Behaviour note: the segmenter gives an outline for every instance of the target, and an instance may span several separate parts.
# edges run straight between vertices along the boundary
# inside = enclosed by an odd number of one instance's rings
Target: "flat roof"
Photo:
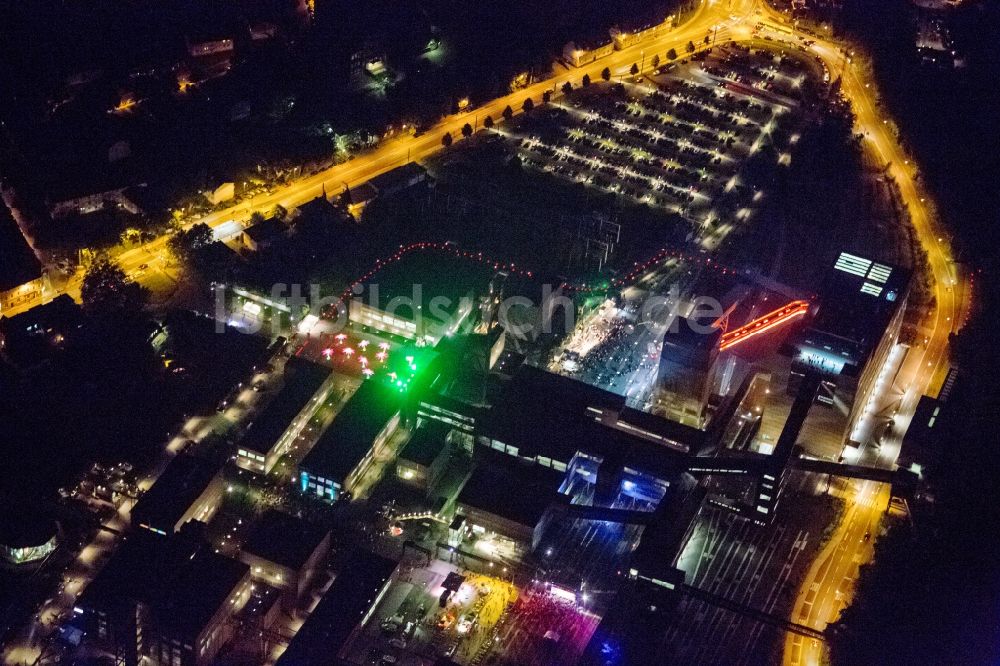
[[[21,231],[11,212],[6,205],[0,202],[0,292],[9,290],[41,277],[42,271],[42,266]]]
[[[86,587],[77,604],[81,608],[94,610],[123,609],[140,602],[148,605],[153,609],[158,625],[190,638],[196,637],[248,573],[247,565],[216,553],[208,544],[196,542],[182,536],[161,536],[145,530],[139,530],[129,535],[91,583]]]
[[[704,440],[705,432],[651,415],[645,416],[626,408],[624,397],[574,379],[559,375],[531,366],[523,365],[506,385],[486,416],[487,430],[506,444],[518,447],[521,456],[541,455],[568,463],[578,450],[643,467],[642,472],[665,473],[683,467],[684,453],[663,443],[654,441],[636,430],[645,430],[695,450]],[[617,415],[617,428],[604,423],[605,415]]]
[[[306,563],[330,532],[326,529],[307,521],[276,510],[268,510],[262,515],[253,528],[249,536],[242,546],[243,551],[297,571]]]
[[[377,379],[364,381],[355,393],[345,405],[300,464],[301,469],[313,475],[335,480],[342,483],[366,455],[374,440],[385,426],[400,409],[399,395]]]
[[[280,237],[284,232],[286,228],[284,224],[275,218],[266,218],[251,226],[244,229],[244,233],[256,242],[261,242]]]
[[[655,511],[653,519],[644,529],[638,546],[635,550],[630,561],[630,566],[639,570],[640,574],[648,576],[666,576],[672,573],[674,561],[683,548],[690,525],[700,507],[706,491],[689,475],[683,475],[675,478],[670,490]]]
[[[161,597],[154,605],[158,625],[170,628],[179,635],[194,638],[202,631],[215,614],[229,599],[236,588],[249,572],[248,565],[219,554],[206,545],[180,566],[177,572],[164,587]]]
[[[482,450],[477,466],[458,495],[457,503],[483,511],[531,528],[535,527],[548,507],[560,500],[561,496],[558,491],[563,479],[563,473],[539,465],[520,461],[510,456],[488,450]]]
[[[221,468],[221,464],[213,463],[189,454],[181,453],[172,460],[154,484],[137,501],[131,512],[133,524],[143,524],[170,533],[186,511],[207,488]]]
[[[463,297],[481,290],[489,279],[490,271],[486,266],[473,259],[460,258],[449,252],[433,248],[424,248],[411,251],[398,259],[384,265],[361,284],[362,293],[354,298],[367,305],[384,311],[391,307],[394,315],[402,319],[415,320],[414,306],[420,307],[422,316],[439,320],[434,311],[449,313],[454,311]]]
[[[333,583],[302,626],[277,662],[281,666],[308,666],[337,663],[337,654],[343,649],[351,634],[375,602],[378,595],[396,569],[396,561],[371,553],[355,550],[348,557],[346,565],[342,567]]]
[[[399,458],[425,466],[431,465],[445,447],[445,438],[447,434],[447,428],[435,423],[430,423],[414,432],[410,439],[401,451]]]
[[[330,368],[296,357],[287,360],[284,373],[284,384],[264,410],[249,426],[238,447],[260,453],[265,454],[272,448],[294,419],[307,405],[331,373]]]
[[[695,368],[705,366],[717,351],[722,331],[716,327],[706,333],[702,330],[706,325],[705,320],[699,322],[687,317],[676,317],[668,328],[664,335],[660,358],[678,363],[686,367]]]
[[[412,182],[426,178],[427,173],[426,169],[414,162],[407,163],[370,179],[368,182],[378,192],[392,191],[406,186]]]
[[[186,538],[162,536],[146,530],[135,530],[127,535],[106,564],[86,587],[77,603],[83,609],[106,609],[139,601],[149,603],[155,598],[157,585],[162,579],[154,573],[167,571],[178,562],[191,557],[198,546]]]
[[[877,345],[892,318],[907,295],[911,273],[907,269],[883,263],[847,252],[841,252],[827,273],[820,296],[818,313],[810,326],[811,331],[834,336],[851,347],[854,363],[861,363]]]

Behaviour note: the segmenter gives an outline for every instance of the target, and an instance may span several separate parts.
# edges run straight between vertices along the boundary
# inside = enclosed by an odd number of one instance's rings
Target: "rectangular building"
[[[877,378],[899,337],[905,311],[910,282],[910,271],[846,252],[841,252],[827,275],[820,295],[818,312],[808,328],[801,333],[793,344],[795,349],[792,367],[792,382],[811,369],[821,372],[850,407],[845,435],[850,439],[856,425],[868,406]]]
[[[379,197],[387,197],[427,180],[427,171],[421,166],[414,162],[409,162],[368,180],[368,184],[373,187]]]
[[[433,422],[416,430],[401,451],[397,461],[396,470],[397,476],[404,481],[425,490],[432,486],[439,479],[447,461],[450,447],[447,441],[448,430],[440,424]]]
[[[476,468],[459,493],[456,502],[456,514],[464,516],[467,524],[474,534],[508,541],[517,549],[532,549],[537,546],[547,523],[546,519],[554,505],[562,503],[563,498],[558,491],[565,475],[554,470],[486,450],[479,452]]]
[[[105,567],[83,592],[74,609],[76,620],[86,631],[88,638],[104,648],[121,656],[127,666],[143,663],[165,666],[200,666],[214,663],[220,649],[233,635],[232,616],[242,608],[250,593],[250,572],[246,565],[218,554],[206,544],[195,542],[181,536],[164,537],[141,529],[128,537]]]
[[[286,609],[293,610],[298,601],[305,598],[312,584],[325,566],[330,550],[331,531],[299,518],[278,511],[270,510],[263,514],[242,546],[240,560],[249,566],[253,578],[273,587],[284,591],[283,600]]]
[[[381,381],[375,379],[364,382],[342,409],[299,465],[299,489],[301,493],[314,495],[331,503],[346,493],[351,495],[356,483],[368,468],[375,454],[396,430],[400,420],[400,402],[398,394]]]
[[[699,323],[684,317],[677,317],[665,332],[657,374],[658,400],[662,401],[662,407],[668,416],[675,421],[700,428],[705,424],[705,410],[707,406],[718,353],[721,330],[715,329],[708,333],[697,330]]]
[[[237,448],[237,465],[252,472],[269,473],[281,456],[288,452],[292,444],[315,413],[317,409],[329,396],[336,378],[328,368],[293,356],[285,365],[282,388],[259,416],[252,421]]]
[[[395,261],[386,265],[357,288],[360,292],[351,299],[349,306],[349,319],[353,325],[408,340],[425,342],[433,346],[444,336],[454,333],[474,311],[474,294],[477,286],[486,282],[486,270],[472,259],[460,259],[451,253],[433,248],[414,250]]]
[[[395,561],[369,552],[353,551],[348,555],[346,564],[341,568],[334,582],[292,640],[277,662],[278,666],[311,666],[340,663],[345,649],[355,635],[367,622],[389,587],[397,565]]]
[[[167,535],[179,531],[184,524],[193,520],[207,523],[214,515],[222,499],[224,488],[220,465],[182,452],[172,460],[152,486],[138,499],[131,512],[132,525],[163,535]]]
[[[82,325],[83,319],[80,308],[69,295],[63,294],[49,302],[12,316],[0,316],[0,350],[9,362],[22,369],[33,367],[49,360],[65,347],[66,342]]]

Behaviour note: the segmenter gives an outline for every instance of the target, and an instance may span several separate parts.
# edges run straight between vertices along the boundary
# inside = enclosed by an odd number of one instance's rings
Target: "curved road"
[[[340,191],[344,184],[355,185],[410,161],[423,160],[442,149],[441,138],[447,131],[457,138],[464,123],[478,124],[487,114],[499,123],[502,111],[508,105],[518,114],[526,97],[538,102],[546,90],[557,92],[565,81],[578,86],[585,73],[594,81],[607,66],[615,76],[626,74],[633,63],[650,62],[653,54],[664,56],[671,47],[684,56],[687,41],[698,43],[714,30],[716,41],[749,41],[754,26],[762,21],[791,27],[784,16],[758,0],[705,0],[683,24],[584,66],[567,71],[559,65],[557,75],[463,113],[447,116],[422,136],[391,139],[369,153],[300,180],[288,186],[197,220],[214,227],[230,220],[246,221],[253,211],[267,211],[279,204],[291,209],[323,193]],[[834,78],[842,71],[841,91],[856,113],[857,131],[865,133],[864,147],[887,166],[887,173],[896,181],[915,232],[928,257],[936,304],[923,325],[927,343],[913,348],[904,359],[894,384],[904,393],[896,420],[901,431],[908,425],[920,395],[938,390],[948,366],[948,335],[960,325],[962,305],[957,294],[968,294],[963,279],[956,275],[947,237],[941,232],[915,180],[915,172],[894,133],[891,124],[875,100],[874,87],[832,40],[811,34],[809,51],[823,61]],[[852,482],[843,490],[849,506],[831,541],[813,564],[793,607],[792,620],[823,630],[850,601],[851,586],[859,565],[871,558],[872,543],[863,536],[876,527],[887,503],[887,488],[872,482]],[[140,266],[165,255],[166,237],[122,253],[117,259],[127,273],[136,274]],[[794,635],[786,640],[785,664],[819,664],[823,646]],[[866,451],[876,465],[891,466],[898,452],[898,437],[877,452]],[[773,40],[799,44],[793,32],[773,31]],[[78,297],[80,275],[71,280],[66,290]]]

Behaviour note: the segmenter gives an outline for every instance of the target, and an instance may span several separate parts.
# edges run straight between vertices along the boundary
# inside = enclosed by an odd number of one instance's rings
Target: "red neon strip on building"
[[[809,306],[809,301],[797,300],[760,317],[741,327],[723,335],[720,341],[720,350],[726,350],[757,335],[782,325],[808,312]]]

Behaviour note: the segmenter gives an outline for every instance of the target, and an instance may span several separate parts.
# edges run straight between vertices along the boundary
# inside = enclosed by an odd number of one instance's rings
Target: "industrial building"
[[[905,311],[910,282],[910,271],[846,252],[841,252],[828,272],[820,294],[819,309],[809,326],[792,343],[794,350],[791,384],[810,370],[823,374],[827,386],[832,387],[844,403],[851,406],[847,421],[846,434],[850,440],[857,424],[868,407],[877,378],[899,337]]]
[[[434,345],[444,336],[454,333],[473,312],[475,304],[474,297],[478,285],[486,283],[486,271],[446,252],[430,251],[412,252],[397,260],[385,265],[363,284],[357,285],[349,304],[349,318],[352,325],[407,340]]]
[[[191,540],[182,535],[164,536],[140,529],[128,537],[77,601],[74,611],[76,622],[96,645],[114,654],[127,666],[143,663],[165,666],[200,666],[215,663],[216,654],[233,636],[232,615],[241,609],[250,593],[250,570],[246,565],[218,554],[206,544]]]
[[[153,485],[137,501],[131,512],[132,525],[163,535],[168,535],[180,531],[183,526],[191,520],[206,523],[213,517],[221,502],[224,492],[221,465],[182,452],[171,461]]]
[[[334,375],[325,367],[293,356],[286,363],[283,375],[283,386],[259,416],[251,422],[245,435],[238,444],[236,464],[244,469],[258,473],[269,473],[282,455],[286,454],[318,407],[327,399],[333,387]]]
[[[512,458],[486,449],[477,455],[477,466],[457,496],[456,515],[465,517],[465,525],[474,536],[504,541],[514,550],[536,548],[547,525],[547,520],[555,506],[565,503],[565,497],[558,491],[565,475],[555,470]]]
[[[282,600],[286,609],[293,610],[298,602],[305,598],[310,588],[325,565],[330,552],[330,531],[299,518],[270,509],[263,514],[253,528],[241,549],[240,560],[249,566],[253,579],[283,591]]]
[[[416,430],[399,454],[396,465],[397,476],[405,482],[425,490],[433,486],[443,471],[448,459],[451,448],[447,440],[448,430],[436,422]]]
[[[329,502],[335,501],[345,494],[352,494],[356,483],[368,468],[375,454],[396,430],[400,421],[400,403],[398,394],[377,379],[364,382],[345,405],[299,465],[299,490],[304,494],[312,495]]]
[[[663,403],[666,414],[674,421],[700,428],[705,424],[707,407],[719,351],[719,341],[723,332],[716,327],[706,332],[698,330],[699,325],[695,320],[678,316],[671,323],[664,335],[657,376],[658,396]]]
[[[278,666],[310,666],[339,663],[345,648],[356,634],[367,622],[389,587],[397,565],[395,561],[375,554],[356,550],[348,553],[345,564],[341,567],[333,583],[277,661]]]

